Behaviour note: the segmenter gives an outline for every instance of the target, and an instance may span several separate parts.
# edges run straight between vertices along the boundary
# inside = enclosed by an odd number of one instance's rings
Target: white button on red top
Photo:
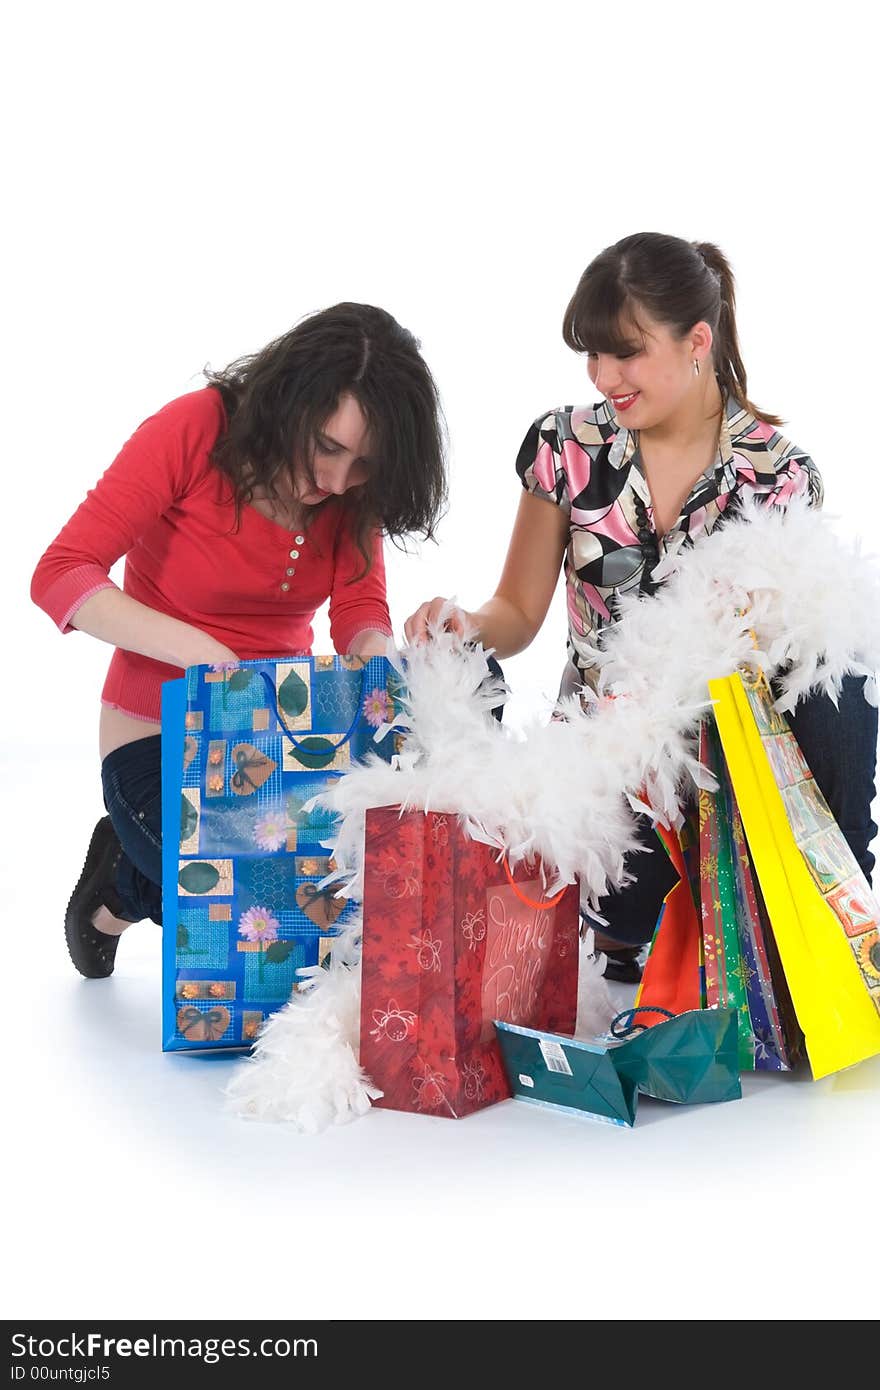
[[[302,545],[305,541],[305,537],[302,535],[296,535],[294,538],[296,545]]]
[[[291,586],[286,582],[282,582],[280,587],[283,592],[287,592]]]
[[[291,549],[289,553],[290,558],[295,560],[299,558],[299,551],[296,549]]]

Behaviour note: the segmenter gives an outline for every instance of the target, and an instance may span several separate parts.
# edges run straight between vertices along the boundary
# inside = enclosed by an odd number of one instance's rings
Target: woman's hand
[[[448,605],[449,600],[442,597],[437,597],[422,604],[407,620],[404,626],[404,632],[408,643],[417,645],[427,641],[430,635],[429,626],[436,626],[444,605]],[[453,607],[444,622],[444,629],[463,637],[465,630],[471,632],[477,625],[472,614],[458,607]]]
[[[391,638],[387,632],[377,629],[365,629],[352,640],[346,655],[359,658],[365,662],[375,656],[385,656],[388,643]]]
[[[529,645],[541,627],[552,599],[569,536],[569,516],[547,500],[524,493],[521,498],[503,572],[495,595],[473,613],[455,606],[445,620],[445,629],[462,634],[466,628],[469,636],[502,659],[517,654]],[[448,600],[438,597],[420,606],[404,625],[407,641],[417,644],[427,639],[429,624],[436,624],[443,606]]]
[[[216,641],[208,635],[194,629],[196,635],[188,655],[187,666],[196,665],[209,665],[217,667],[223,667],[238,666],[240,662],[239,656],[225,645]]]

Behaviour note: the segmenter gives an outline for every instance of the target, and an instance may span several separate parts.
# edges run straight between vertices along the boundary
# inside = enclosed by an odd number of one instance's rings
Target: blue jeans
[[[118,866],[115,887],[122,910],[120,915],[132,921],[140,921],[149,918],[158,924],[162,922],[161,903],[162,854],[161,847],[161,737],[157,735],[137,740],[114,751],[103,760],[101,771],[105,805],[123,850]]]
[[[845,677],[837,709],[825,694],[810,695],[786,716],[816,781],[869,884],[876,861],[869,848],[878,826],[871,820],[878,730],[878,710],[864,699],[862,677]],[[600,900],[599,908],[609,924],[600,931],[623,945],[638,946],[650,941],[663,899],[676,879],[669,881],[670,863],[647,817],[641,817],[638,836],[649,852],[628,857],[626,866],[638,876],[635,883]]]

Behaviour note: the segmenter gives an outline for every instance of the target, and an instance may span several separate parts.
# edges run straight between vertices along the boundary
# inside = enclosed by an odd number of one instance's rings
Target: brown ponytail
[[[736,321],[735,281],[730,264],[718,246],[709,242],[697,242],[692,245],[700,255],[709,271],[719,279],[720,305],[717,328],[714,329],[713,360],[717,378],[722,389],[757,418],[775,426],[781,426],[784,422],[776,416],[760,410],[749,400],[747,392],[747,376],[740,350]]]
[[[746,373],[739,346],[735,314],[735,282],[729,262],[715,243],[688,241],[656,232],[631,235],[601,252],[587,267],[567,308],[563,324],[563,339],[575,351],[601,351],[617,354],[627,351],[621,325],[626,311],[636,316],[640,305],[682,338],[697,322],[706,321],[713,331],[713,362],[720,389],[758,419],[777,427],[784,422],[777,416],[758,408],[748,398]]]

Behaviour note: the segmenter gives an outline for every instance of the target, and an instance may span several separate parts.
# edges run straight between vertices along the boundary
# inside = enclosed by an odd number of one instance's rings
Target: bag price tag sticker
[[[540,1050],[549,1071],[572,1076],[573,1073],[561,1044],[547,1039],[539,1039]]]
[[[522,1073],[518,1075],[518,1080],[521,1085],[527,1088],[534,1088],[535,1082],[531,1076]]]

